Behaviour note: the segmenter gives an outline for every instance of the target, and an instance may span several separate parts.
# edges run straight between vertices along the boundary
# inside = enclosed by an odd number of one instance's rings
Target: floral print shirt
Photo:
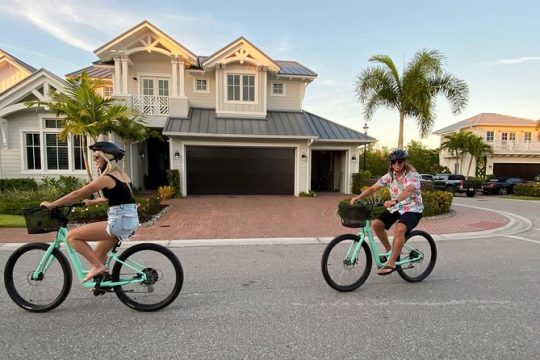
[[[387,209],[390,213],[397,211],[401,214],[408,212],[415,212],[422,213],[424,207],[423,204],[421,192],[421,177],[417,172],[411,171],[413,172],[406,172],[398,181],[395,175],[392,177],[390,173],[386,174],[377,181],[377,184],[387,187],[389,189],[392,200],[396,200],[399,194],[409,185],[414,185],[414,190],[406,199]]]

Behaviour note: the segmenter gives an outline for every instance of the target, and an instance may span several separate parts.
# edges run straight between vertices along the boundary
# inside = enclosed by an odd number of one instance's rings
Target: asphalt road
[[[432,274],[421,283],[408,284],[395,274],[385,277],[377,276],[374,268],[369,279],[361,288],[351,293],[339,293],[327,286],[321,275],[320,260],[325,244],[234,246],[199,246],[172,248],[183,264],[185,275],[184,287],[178,299],[166,309],[156,313],[139,313],[125,306],[112,293],[97,298],[75,283],[66,301],[55,310],[44,314],[33,314],[20,309],[9,299],[2,283],[0,294],[1,338],[1,357],[8,359],[48,358],[53,359],[75,358],[80,359],[112,358],[149,359],[487,359],[540,359],[540,269],[540,233],[539,202],[508,201],[492,197],[471,198],[456,198],[456,203],[490,208],[521,215],[531,221],[530,228],[517,234],[492,236],[484,238],[438,241],[438,262]],[[0,252],[0,267],[2,271],[11,251],[3,248]]]

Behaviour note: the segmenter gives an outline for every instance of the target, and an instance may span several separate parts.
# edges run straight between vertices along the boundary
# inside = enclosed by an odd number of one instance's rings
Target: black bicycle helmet
[[[125,150],[120,147],[116,144],[111,142],[105,141],[99,141],[94,144],[89,146],[89,149],[93,151],[101,151],[104,153],[110,154],[114,156],[113,160],[120,160],[124,157],[125,153]]]
[[[390,161],[403,159],[401,160],[407,159],[408,155],[407,151],[403,149],[394,149],[390,154],[389,159]]]

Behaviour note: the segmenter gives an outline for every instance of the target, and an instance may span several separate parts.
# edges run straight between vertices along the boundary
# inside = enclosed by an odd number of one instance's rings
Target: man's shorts
[[[107,212],[108,216],[106,232],[110,235],[115,236],[120,240],[125,240],[134,234],[139,225],[139,221],[138,217],[136,204],[125,204],[121,205],[110,206]]]
[[[399,222],[407,226],[407,233],[411,231],[415,227],[417,226],[419,222],[422,217],[422,214],[417,212],[407,212],[400,214],[398,210],[392,213],[386,210],[380,215],[379,215],[377,219],[381,220],[384,224],[385,229],[388,230],[395,222],[399,220]]]

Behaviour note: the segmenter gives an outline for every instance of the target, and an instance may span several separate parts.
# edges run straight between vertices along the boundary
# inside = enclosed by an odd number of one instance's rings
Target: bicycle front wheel
[[[70,266],[66,258],[58,249],[54,249],[50,255],[49,259],[45,259],[45,265],[42,271],[36,273],[37,266],[43,258],[50,245],[43,243],[33,243],[22,246],[13,253],[8,260],[5,267],[4,278],[5,285],[7,292],[10,297],[17,305],[26,310],[33,312],[45,312],[53,309],[62,303],[69,293],[72,283],[72,275]]]
[[[129,248],[120,255],[113,268],[112,277],[113,281],[133,280],[129,284],[114,287],[115,293],[124,304],[138,311],[157,311],[167,306],[174,301],[180,292],[183,284],[183,270],[180,262],[174,253],[168,249],[158,244],[144,243]],[[143,272],[147,278],[141,281]]]
[[[368,277],[372,266],[372,260],[371,251],[366,241],[359,247],[359,236],[351,234],[344,234],[333,239],[327,246],[323,254],[321,262],[322,272],[325,280],[333,289],[344,292],[355,290],[363,284]]]
[[[414,230],[409,233],[400,256],[400,261],[409,260],[410,262],[397,267],[397,271],[402,278],[409,282],[419,282],[426,278],[432,271],[436,263],[437,253],[435,242],[431,236],[424,231],[418,230]]]

